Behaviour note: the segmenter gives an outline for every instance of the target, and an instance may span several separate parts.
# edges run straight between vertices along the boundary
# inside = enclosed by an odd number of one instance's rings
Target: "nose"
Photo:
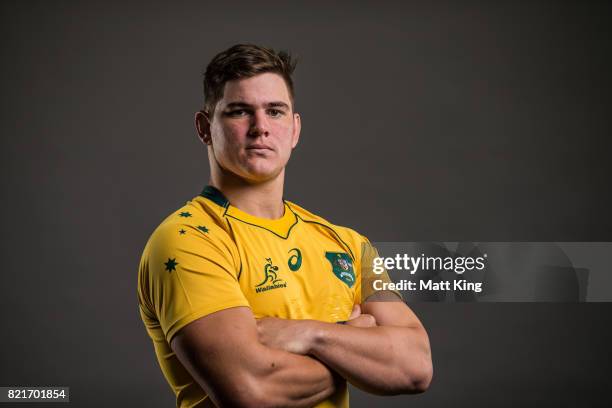
[[[257,109],[252,116],[251,124],[249,131],[249,136],[255,137],[262,136],[269,136],[268,119],[264,110]]]

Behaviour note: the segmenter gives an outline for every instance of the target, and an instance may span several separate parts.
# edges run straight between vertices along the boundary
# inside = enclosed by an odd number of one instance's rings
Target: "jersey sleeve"
[[[386,270],[381,271],[374,267],[374,261],[379,255],[377,250],[366,237],[361,236],[359,265],[358,284],[355,301],[358,303],[363,303],[371,296],[380,291],[376,289],[375,281],[379,281],[387,283],[392,282]],[[390,299],[403,300],[400,293],[395,290],[390,291],[398,296]]]
[[[141,312],[157,321],[168,343],[180,329],[196,319],[227,308],[250,305],[240,289],[238,278],[241,266],[237,250],[224,231],[186,225],[161,225],[148,242],[141,260],[140,268],[139,295]]]

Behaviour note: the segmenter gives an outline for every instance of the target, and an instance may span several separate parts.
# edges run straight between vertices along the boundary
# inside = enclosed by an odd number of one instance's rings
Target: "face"
[[[210,147],[209,154],[213,154],[217,164],[225,170],[251,182],[259,182],[271,180],[283,173],[293,148],[297,145],[300,131],[300,119],[298,114],[294,113],[288,89],[284,80],[280,75],[273,73],[265,73],[249,78],[226,82],[223,99],[219,100],[215,108],[214,116],[207,121],[208,132],[204,128],[201,139]]]

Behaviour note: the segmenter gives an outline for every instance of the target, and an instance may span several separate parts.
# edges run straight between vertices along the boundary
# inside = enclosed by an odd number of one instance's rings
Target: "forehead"
[[[263,105],[272,102],[284,102],[291,107],[291,101],[289,91],[284,79],[279,75],[275,73],[264,73],[248,78],[234,80],[226,82],[224,88],[223,97],[218,103],[218,107],[222,107],[230,103],[240,102],[255,105]]]

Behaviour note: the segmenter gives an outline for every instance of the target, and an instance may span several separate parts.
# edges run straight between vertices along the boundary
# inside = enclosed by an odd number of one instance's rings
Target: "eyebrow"
[[[280,101],[276,101],[278,102],[271,102],[267,104],[267,107],[280,107],[288,109],[290,108],[289,105],[284,102]]]
[[[253,105],[243,102],[231,102],[226,105],[225,109],[246,108],[251,108],[254,106]],[[269,102],[264,105],[268,108],[280,107],[288,109],[290,108],[288,104],[284,102],[280,101],[276,101],[272,102]]]

